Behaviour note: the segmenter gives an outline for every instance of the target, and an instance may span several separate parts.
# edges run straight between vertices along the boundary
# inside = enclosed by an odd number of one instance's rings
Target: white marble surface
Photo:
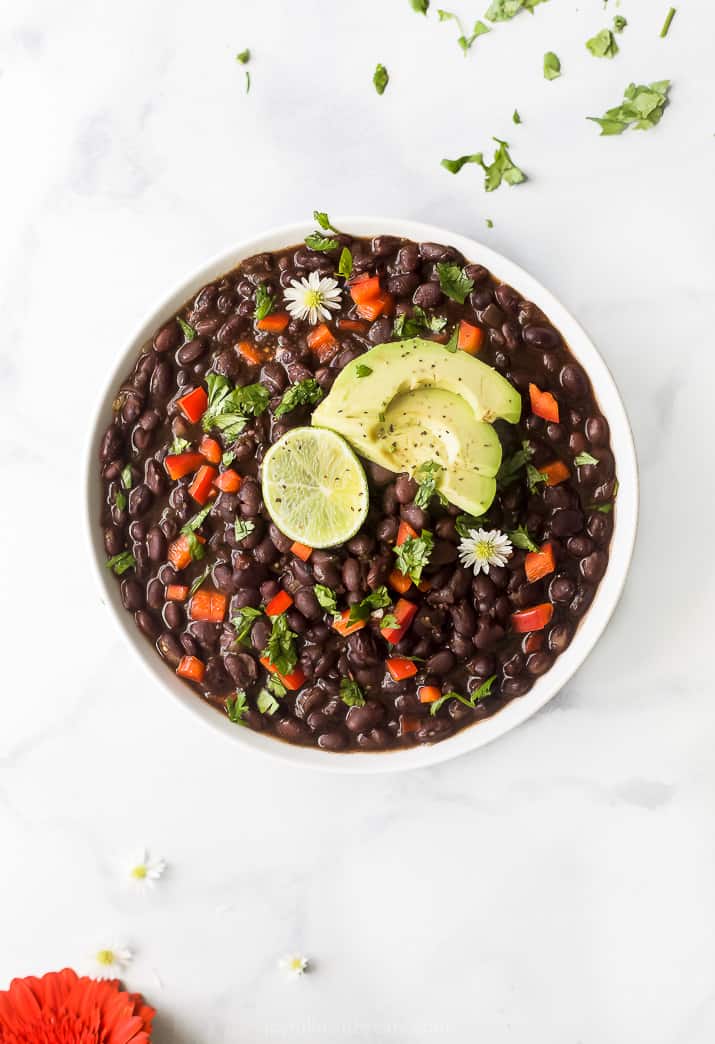
[[[706,0],[683,0],[667,40],[658,37],[667,2],[557,0],[496,29],[463,61],[451,26],[415,15],[406,0],[364,0],[359,4],[295,0],[129,0],[119,5],[7,0],[0,10],[0,118],[3,131],[0,202],[2,633],[0,760],[0,979],[85,963],[88,953],[115,938],[137,951],[125,980],[159,1008],[158,1044],[300,1042],[533,1041],[539,1044],[706,1044],[715,1034],[715,706],[713,702],[713,174],[713,5]],[[642,525],[630,581],[614,621],[587,664],[547,710],[495,745],[432,770],[386,778],[329,778],[242,756],[153,689],[100,606],[83,543],[79,484],[86,423],[112,360],[145,311],[182,275],[230,242],[310,213],[313,208],[420,218],[481,237],[540,277],[588,327],[613,370],[632,418],[642,467]],[[584,118],[617,103],[627,82],[666,78],[673,78],[672,104],[656,132],[603,139]],[[492,134],[507,138],[531,182],[486,196],[474,167],[453,178],[439,167],[440,158],[486,147]],[[170,871],[150,898],[131,898],[121,888],[122,857],[139,843],[168,858]],[[630,20],[614,62],[593,60],[582,43],[619,11]],[[313,958],[314,973],[294,983],[280,976],[276,958],[293,948]],[[547,48],[562,56],[564,78],[545,83],[540,63]],[[246,45],[254,50],[251,94],[232,56]],[[387,64],[393,81],[380,99],[369,82],[376,60]],[[487,4],[454,4],[471,21]]]

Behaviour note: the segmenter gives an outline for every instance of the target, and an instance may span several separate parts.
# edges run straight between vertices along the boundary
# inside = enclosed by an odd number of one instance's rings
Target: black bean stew
[[[302,245],[252,257],[204,288],[144,346],[134,368],[117,391],[113,418],[100,443],[105,551],[118,578],[123,605],[161,657],[205,699],[238,724],[290,741],[336,751],[403,748],[444,739],[523,695],[567,647],[606,570],[617,486],[607,424],[585,373],[540,308],[450,247],[381,235],[367,241],[339,234],[332,249],[314,250]],[[262,505],[260,465],[267,448],[291,427],[309,424],[313,401],[328,390],[342,367],[375,345],[415,331],[445,344],[466,330],[465,343],[523,394],[521,424],[495,423],[505,454],[495,501],[478,526],[510,533],[515,548],[506,565],[476,574],[459,563],[458,544],[469,523],[460,510],[433,497],[418,507],[416,481],[364,461],[370,486],[370,510],[363,528],[343,546],[313,551],[294,544],[276,528]],[[284,287],[313,271],[336,278],[343,291],[340,308],[318,329],[285,313]],[[394,591],[395,547],[401,523],[433,533],[433,548],[419,584]],[[223,388],[249,388],[242,415],[205,432],[207,376],[221,375]],[[359,628],[343,634],[316,594],[332,593],[337,614],[386,588],[394,605],[371,613]],[[352,253],[352,279],[378,275],[381,292],[371,307],[357,306],[337,266],[344,246]],[[473,285],[463,305],[444,295],[436,265],[456,263]],[[277,620],[292,649],[292,670],[279,674],[266,654]],[[417,608],[407,627],[390,633],[397,644],[387,643],[380,624],[401,598]],[[292,408],[286,390],[311,379],[313,392]],[[394,677],[387,660],[409,665]]]

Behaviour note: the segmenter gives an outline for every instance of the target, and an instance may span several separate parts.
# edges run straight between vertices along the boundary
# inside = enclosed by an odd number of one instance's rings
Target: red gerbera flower
[[[119,980],[96,980],[86,977],[78,977],[74,971],[66,969],[40,978],[30,977],[12,980],[9,990],[0,992],[0,1044],[150,1044],[152,1020],[156,1011],[145,1005],[142,996],[121,991]]]

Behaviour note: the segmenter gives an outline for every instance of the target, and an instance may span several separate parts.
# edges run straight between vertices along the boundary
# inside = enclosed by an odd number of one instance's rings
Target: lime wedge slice
[[[331,430],[312,427],[300,427],[288,431],[269,449],[262,463],[262,486],[265,506],[276,525],[287,537],[314,548],[325,548],[344,542],[356,534],[366,517],[369,505],[369,493],[365,473],[356,455],[344,439]]]

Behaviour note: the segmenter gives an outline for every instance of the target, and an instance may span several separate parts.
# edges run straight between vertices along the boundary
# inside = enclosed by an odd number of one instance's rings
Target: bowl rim
[[[96,582],[121,634],[160,688],[225,738],[248,750],[287,763],[329,772],[367,774],[404,771],[437,764],[482,747],[528,719],[555,696],[587,658],[601,636],[620,599],[632,557],[638,522],[639,491],[637,458],[629,420],[614,378],[589,335],[557,298],[523,268],[480,241],[442,227],[408,219],[364,216],[335,218],[336,226],[358,236],[390,234],[418,241],[433,241],[452,245],[471,261],[484,264],[496,278],[513,286],[546,313],[588,375],[601,410],[609,422],[619,484],[608,566],[589,609],[580,622],[571,644],[523,697],[514,698],[495,714],[477,722],[442,741],[402,750],[337,754],[310,747],[292,745],[265,734],[236,726],[201,699],[170,671],[121,605],[118,585],[105,567],[106,558],[99,524],[100,490],[97,468],[99,442],[109,421],[115,390],[128,373],[141,348],[161,324],[169,319],[200,287],[235,267],[240,261],[255,254],[299,243],[315,226],[314,221],[283,225],[229,246],[186,275],[148,311],[108,372],[105,388],[93,416],[86,444],[84,468],[84,525]]]

